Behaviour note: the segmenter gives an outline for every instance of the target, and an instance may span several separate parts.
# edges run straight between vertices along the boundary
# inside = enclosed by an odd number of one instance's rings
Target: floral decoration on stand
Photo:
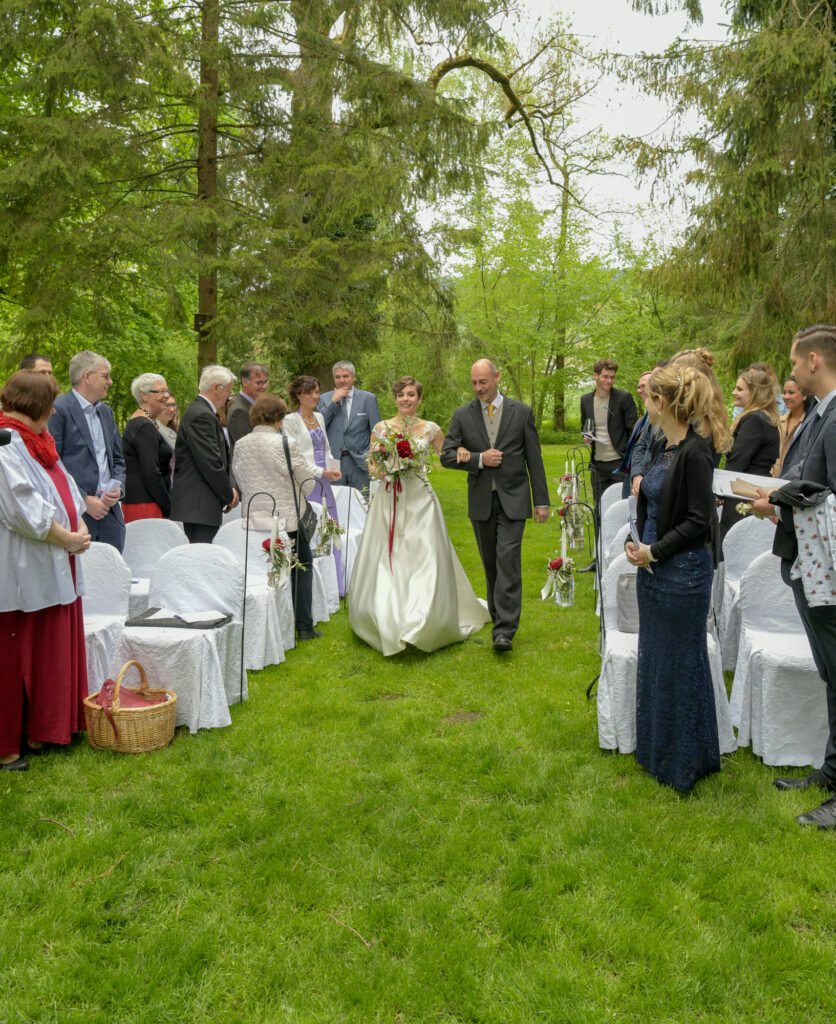
[[[571,498],[567,498],[564,504],[556,513],[561,520],[561,526],[567,538],[569,548],[583,547],[585,543],[585,528],[586,518],[584,508]]]
[[[399,430],[391,426],[387,426],[386,433],[381,436],[374,435],[367,459],[368,466],[373,475],[384,481],[386,491],[392,493],[392,514],[389,532],[389,564],[392,569],[392,553],[397,516],[398,496],[403,491],[402,477],[414,476],[426,483],[425,476],[429,461],[429,451],[426,445],[418,444],[404,431],[414,424],[415,420],[404,421],[404,430]]]
[[[325,505],[323,503],[319,524],[319,543],[312,553],[314,557],[326,557],[330,556],[334,548],[341,549],[342,545],[341,537],[345,534],[345,528],[340,525],[337,520],[330,516]]]
[[[575,460],[572,459],[571,468],[568,459],[565,462],[564,473],[557,479],[558,487],[558,492],[562,503],[573,500],[577,500],[577,477]]]
[[[275,514],[272,519],[271,536],[262,542],[262,546],[268,565],[267,579],[269,587],[276,588],[286,586],[289,579],[291,570],[298,568],[306,572],[306,566],[301,563],[289,538],[279,536],[279,525],[278,518]]]
[[[547,580],[541,591],[541,599],[545,601],[552,597],[557,605],[561,607],[571,607],[574,603],[574,576],[575,566],[574,561],[571,557],[558,556],[551,559],[547,564]]]

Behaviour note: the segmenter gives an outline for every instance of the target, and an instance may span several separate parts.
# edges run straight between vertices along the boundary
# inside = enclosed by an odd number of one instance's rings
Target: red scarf
[[[30,454],[45,468],[49,468],[57,462],[59,457],[53,436],[46,430],[39,434],[35,433],[31,428],[18,419],[4,415],[0,412],[0,427],[17,431],[24,442]]]

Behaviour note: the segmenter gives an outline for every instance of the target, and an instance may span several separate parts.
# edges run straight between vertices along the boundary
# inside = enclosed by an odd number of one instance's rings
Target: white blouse
[[[294,412],[286,415],[283,422],[283,429],[287,436],[296,440],[302,455],[309,463],[314,464],[314,451],[309,429],[299,412]],[[338,464],[338,460],[334,460],[328,439],[324,419],[321,413],[314,411],[314,417],[322,430],[325,442],[326,469],[330,460]],[[316,472],[317,480],[323,475],[323,468],[316,466]]]
[[[0,449],[0,567],[0,612],[19,610],[29,612],[56,605],[72,604],[83,592],[82,557],[76,557],[76,583],[73,582],[69,553],[63,548],[45,541],[54,520],[69,530],[70,523],[62,500],[50,477],[28,451],[21,436],[12,428],[12,442]],[[74,479],[64,470],[80,522],[86,507]]]

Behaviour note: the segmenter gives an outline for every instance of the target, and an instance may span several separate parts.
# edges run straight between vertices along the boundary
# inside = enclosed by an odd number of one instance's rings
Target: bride
[[[375,426],[371,440],[370,473],[380,481],[373,499],[353,569],[349,599],[351,627],[360,638],[386,656],[400,652],[409,644],[427,653],[462,640],[489,621],[486,605],[477,599],[449,539],[440,504],[427,479],[426,465],[432,449],[440,453],[444,435],[437,424],[416,417],[422,394],[422,384],[407,375],[392,385],[398,410],[396,416]],[[375,443],[395,434],[407,440],[423,466],[415,473],[388,476],[375,465]]]

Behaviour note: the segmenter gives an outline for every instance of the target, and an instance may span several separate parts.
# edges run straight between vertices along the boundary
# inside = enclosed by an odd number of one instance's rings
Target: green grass
[[[428,656],[410,652],[386,661],[352,637],[344,611],[326,626],[324,639],[293,652],[285,665],[251,676],[250,701],[233,709],[233,727],[192,736],[180,731],[170,749],[138,758],[93,752],[85,742],[35,761],[28,775],[0,775],[2,929],[0,933],[0,1021],[72,1024],[231,1022],[478,1022],[484,1024],[617,1021],[760,1022],[831,1021],[836,1010],[836,835],[800,829],[792,818],[813,804],[809,796],[773,790],[772,775],[746,750],[724,759],[723,770],[685,799],[640,773],[631,757],[603,753],[597,746],[595,706],[583,693],[597,670],[596,627],[590,577],[579,577],[576,607],[565,611],[539,601],[545,557],[558,541],[552,525],[526,528],[524,617],[512,655],[493,656],[487,628],[468,642]],[[457,550],[480,589],[476,550],[465,512],[464,474],[433,473]],[[562,450],[547,450],[550,478],[563,466]]]

